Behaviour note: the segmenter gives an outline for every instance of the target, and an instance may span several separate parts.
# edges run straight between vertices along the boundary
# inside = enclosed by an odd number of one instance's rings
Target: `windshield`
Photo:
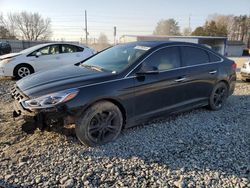
[[[96,69],[110,71],[113,73],[117,73],[122,71],[132,64],[140,57],[150,49],[150,47],[137,45],[135,44],[126,44],[124,45],[118,45],[108,49],[85,61],[84,62],[84,63],[80,65],[88,68],[89,67],[95,67]]]

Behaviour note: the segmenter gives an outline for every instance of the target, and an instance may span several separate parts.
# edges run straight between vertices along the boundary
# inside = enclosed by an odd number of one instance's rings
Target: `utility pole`
[[[88,34],[87,21],[87,12],[85,9],[85,30],[86,42],[86,46],[88,43]]]
[[[116,45],[116,30],[117,30],[116,26],[114,26],[114,45]]]
[[[191,14],[189,14],[189,32],[191,32]]]

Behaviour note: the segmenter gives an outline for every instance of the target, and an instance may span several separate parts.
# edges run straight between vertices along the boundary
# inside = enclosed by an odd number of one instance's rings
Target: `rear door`
[[[182,103],[184,99],[185,87],[185,80],[183,79],[185,76],[185,72],[181,69],[181,65],[180,52],[179,47],[166,47],[157,51],[144,60],[143,64],[147,64],[158,68],[159,72],[158,74],[148,74],[141,76],[135,76],[135,116],[139,119],[146,118],[174,108],[178,106]]]
[[[72,65],[81,61],[85,59],[90,56],[89,51],[89,50],[78,46],[67,44],[62,44],[61,47],[61,61],[62,65]]]
[[[29,63],[34,67],[35,71],[47,70],[51,68],[58,67],[60,66],[60,53],[59,44],[52,44],[54,45],[49,45],[41,48],[35,51],[31,54],[27,56],[28,60],[26,61]],[[40,56],[36,56],[36,53],[39,52],[42,54]]]
[[[190,103],[194,102],[198,102],[203,100],[206,101],[210,95],[215,84],[218,76],[218,69],[220,61],[221,59],[217,56],[216,55],[201,48],[190,46],[185,46],[181,47],[182,58],[185,68],[186,74],[185,72],[186,78],[186,94],[185,96],[187,101],[191,102]]]

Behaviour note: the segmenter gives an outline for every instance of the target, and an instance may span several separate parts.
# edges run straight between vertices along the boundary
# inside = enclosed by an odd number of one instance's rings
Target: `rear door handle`
[[[181,78],[177,79],[176,78],[175,82],[182,82],[186,80],[186,78],[184,77]]]
[[[212,70],[214,71],[210,71],[209,74],[213,74],[217,73],[217,70]]]

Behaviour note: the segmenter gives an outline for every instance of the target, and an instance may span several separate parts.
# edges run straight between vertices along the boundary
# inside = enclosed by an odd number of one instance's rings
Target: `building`
[[[148,35],[144,36],[130,35],[124,35],[120,37],[120,43],[124,43],[138,41],[160,40],[171,41],[191,42],[193,43],[202,44],[207,46],[211,48],[217,52],[223,55],[225,55],[226,51],[227,37],[220,37],[200,36],[162,36]]]
[[[227,43],[227,47],[226,52],[227,56],[232,57],[237,57],[242,56],[244,48],[245,48],[245,44],[241,41],[228,41]]]

